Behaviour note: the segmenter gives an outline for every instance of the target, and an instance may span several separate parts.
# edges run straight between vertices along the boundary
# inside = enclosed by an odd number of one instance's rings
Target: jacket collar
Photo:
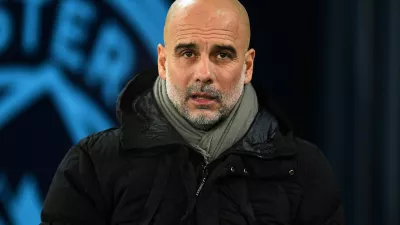
[[[155,101],[152,89],[154,83],[158,75],[157,67],[153,67],[137,75],[131,80],[128,83],[122,91],[117,102],[117,118],[121,125],[121,134],[120,139],[123,149],[149,149],[161,146],[178,145],[188,145],[180,135],[169,123],[162,114]],[[262,95],[263,91],[262,87],[254,85],[260,104],[260,109],[251,127],[243,139],[235,144],[228,152],[232,152],[255,155],[264,158],[272,158],[280,156],[291,155],[295,154],[296,150],[294,146],[294,137],[290,125],[284,117],[273,109],[265,95]]]

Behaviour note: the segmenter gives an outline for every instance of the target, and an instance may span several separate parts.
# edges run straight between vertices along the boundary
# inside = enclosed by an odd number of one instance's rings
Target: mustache
[[[196,92],[201,92],[206,93],[212,97],[216,99],[220,99],[222,96],[220,92],[221,91],[219,91],[210,85],[206,84],[204,86],[204,84],[202,85],[191,85],[186,91],[185,95],[186,99],[188,99]]]

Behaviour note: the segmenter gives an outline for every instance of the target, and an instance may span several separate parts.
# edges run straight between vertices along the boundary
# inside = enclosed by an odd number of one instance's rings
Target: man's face
[[[246,60],[246,40],[241,35],[241,24],[236,13],[228,11],[211,9],[204,7],[200,8],[189,7],[170,23],[168,41],[166,49],[159,49],[159,55],[165,53],[165,75],[160,73],[161,77],[166,79],[168,97],[180,113],[193,125],[199,129],[207,130],[223,119],[228,116],[242,94],[244,85],[250,81],[251,77],[248,73],[248,55]],[[254,59],[254,52],[250,59]]]
[[[243,68],[237,77],[237,80],[233,79],[230,80],[231,86],[223,90],[216,88],[216,86],[211,83],[203,82],[189,82],[178,78],[177,81],[172,80],[170,72],[167,65],[166,80],[167,92],[168,96],[181,115],[182,115],[198,129],[206,130],[210,128],[219,121],[227,117],[232,109],[235,105],[243,91],[243,84],[245,76]],[[176,85],[176,83],[180,83],[181,85]]]

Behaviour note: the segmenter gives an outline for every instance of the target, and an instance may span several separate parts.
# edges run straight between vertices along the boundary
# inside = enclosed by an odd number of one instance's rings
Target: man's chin
[[[221,115],[219,113],[213,112],[209,110],[196,110],[196,112],[189,115],[192,120],[195,121],[201,121],[207,124],[213,124],[220,120]]]
[[[219,115],[215,115],[215,113],[211,114],[207,112],[208,113],[196,113],[194,116],[193,114],[187,117],[186,119],[197,129],[206,131],[211,129],[217,125],[221,120],[221,116]]]

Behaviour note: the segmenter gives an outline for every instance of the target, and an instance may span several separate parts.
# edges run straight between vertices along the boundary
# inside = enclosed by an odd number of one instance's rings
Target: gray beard
[[[174,106],[177,110],[183,117],[187,121],[195,128],[200,130],[207,131],[211,130],[212,128],[216,126],[228,117],[231,110],[227,110],[226,108],[222,108],[219,110],[220,114],[219,118],[216,120],[211,120],[213,121],[208,120],[205,116],[202,115],[195,118],[190,117],[190,115],[187,109],[183,109],[183,108],[173,103]],[[207,109],[210,107],[206,106],[202,107],[201,106],[197,108],[200,109]]]

